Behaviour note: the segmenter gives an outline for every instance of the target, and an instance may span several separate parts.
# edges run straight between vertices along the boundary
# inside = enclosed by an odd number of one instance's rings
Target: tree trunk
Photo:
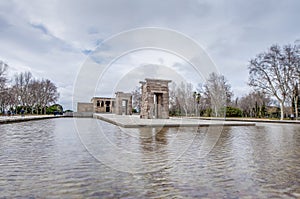
[[[283,120],[284,116],[284,103],[282,102],[280,102],[280,107],[281,115],[280,120]]]
[[[187,108],[185,106],[183,107],[185,112],[186,118],[188,115]]]
[[[218,111],[216,106],[214,107],[215,117],[218,117]]]
[[[298,120],[298,96],[296,96],[295,99],[294,103],[295,105],[295,119]]]

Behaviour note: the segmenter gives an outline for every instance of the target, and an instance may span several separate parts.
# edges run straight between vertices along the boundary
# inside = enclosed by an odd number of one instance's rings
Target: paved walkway
[[[300,124],[300,120],[281,120],[260,118],[226,118],[225,120],[228,121],[235,121],[250,122],[271,123],[277,123],[281,124],[285,123],[290,124]],[[225,118],[220,118],[202,117],[191,117],[192,120],[192,118],[194,119],[211,120],[224,120],[224,119]]]
[[[23,122],[32,120],[36,120],[47,119],[59,117],[61,116],[45,115],[26,115],[24,116],[16,115],[14,116],[0,116],[0,124],[12,123],[17,122]]]
[[[255,126],[255,123],[251,122],[228,121],[223,121],[217,120],[219,121],[211,120],[205,120],[185,118],[180,118],[160,119],[140,119],[138,115],[126,115],[104,114],[100,114],[94,113],[93,117],[113,124],[119,126],[126,128],[150,127],[197,127],[220,126]]]

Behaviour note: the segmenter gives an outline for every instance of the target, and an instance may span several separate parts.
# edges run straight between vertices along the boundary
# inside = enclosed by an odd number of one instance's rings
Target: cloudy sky
[[[8,64],[10,75],[23,71],[31,71],[35,77],[51,79],[58,87],[61,95],[59,103],[63,104],[65,108],[72,109],[73,90],[82,67],[89,63],[89,56],[105,41],[125,31],[138,28],[153,27],[177,31],[198,43],[214,63],[221,74],[225,75],[231,85],[236,97],[248,93],[250,89],[247,85],[248,73],[247,68],[248,60],[275,43],[281,45],[294,42],[300,38],[300,28],[299,24],[300,14],[300,0],[257,0],[247,1],[231,0],[227,1],[215,0],[198,0],[172,1],[168,0],[160,1],[122,0],[118,1],[110,0],[42,0],[11,1],[0,0],[0,59]],[[168,52],[145,49],[139,51],[130,52],[110,62],[111,67],[116,67],[106,71],[106,75],[99,74],[95,95],[109,95],[107,83],[115,89],[131,89],[135,85],[129,81],[135,78],[141,80],[147,76],[151,77],[183,79],[194,83],[204,81],[193,74],[185,60]],[[88,101],[92,96],[85,96],[79,99]]]

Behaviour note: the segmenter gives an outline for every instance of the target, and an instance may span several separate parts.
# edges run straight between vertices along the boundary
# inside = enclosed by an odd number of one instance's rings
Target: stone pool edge
[[[39,115],[41,116],[5,116],[0,118],[0,125],[5,124],[15,123],[31,121],[36,120],[40,120],[49,119],[60,118],[64,116],[43,115]]]
[[[256,126],[256,123],[252,122],[245,122],[221,121],[214,121],[196,120],[188,118],[184,118],[156,119],[141,119],[137,117],[124,115],[125,116],[120,116],[112,114],[93,114],[93,118],[97,119],[125,128],[138,128],[147,127],[151,128],[158,127],[199,127],[222,126]]]

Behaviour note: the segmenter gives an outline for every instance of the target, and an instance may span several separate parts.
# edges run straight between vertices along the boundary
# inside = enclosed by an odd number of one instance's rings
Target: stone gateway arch
[[[141,81],[141,91],[142,95],[141,100],[141,108],[140,117],[144,119],[168,119],[169,117],[169,90],[168,85],[171,81],[171,80],[149,79],[145,79],[145,81]]]

